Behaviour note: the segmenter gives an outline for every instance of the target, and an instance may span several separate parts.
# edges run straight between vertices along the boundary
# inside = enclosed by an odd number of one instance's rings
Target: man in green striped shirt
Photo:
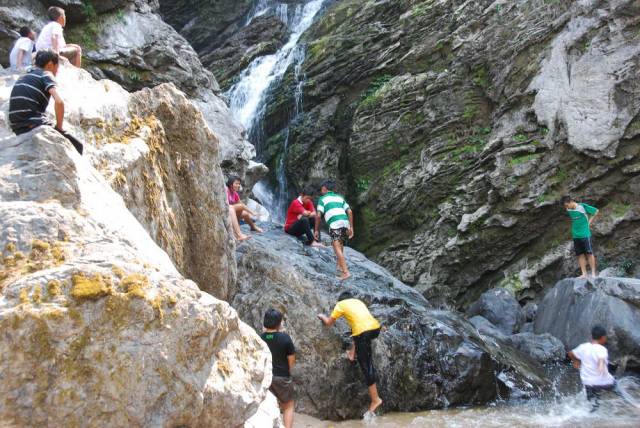
[[[350,275],[344,254],[344,246],[348,238],[352,239],[354,235],[353,218],[353,213],[348,204],[342,196],[335,193],[335,182],[332,180],[327,180],[322,184],[321,191],[322,195],[317,204],[317,212],[324,216],[325,222],[327,223],[332,241],[332,245],[336,254],[337,260],[337,267],[340,274],[339,279],[344,280],[349,279]],[[320,224],[320,216],[316,216],[315,227],[315,234],[317,240],[319,236]]]

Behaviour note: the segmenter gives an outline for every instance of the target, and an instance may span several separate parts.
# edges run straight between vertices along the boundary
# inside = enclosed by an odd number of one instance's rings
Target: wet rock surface
[[[325,329],[316,317],[318,313],[328,313],[333,307],[339,292],[349,289],[367,304],[386,329],[374,343],[374,359],[380,378],[378,385],[383,399],[385,411],[404,411],[488,402],[499,396],[535,394],[546,382],[537,365],[518,352],[511,352],[481,338],[471,324],[455,313],[435,309],[417,292],[394,278],[385,270],[354,250],[347,249],[347,258],[353,277],[342,284],[335,277],[335,259],[331,248],[317,250],[305,247],[296,239],[283,233],[281,227],[269,225],[265,234],[253,234],[251,239],[240,244],[237,250],[239,292],[231,302],[245,321],[260,331],[264,311],[270,307],[278,308],[285,313],[285,329],[292,337],[297,348],[297,365],[293,373],[297,391],[297,411],[323,418],[337,419],[361,417],[368,403],[366,388],[357,365],[353,365],[345,359],[343,349],[350,341],[347,324],[340,320],[334,329]],[[505,387],[508,382],[513,388]]]
[[[522,332],[509,337],[509,343],[514,347],[535,360],[541,363],[557,361],[563,361],[566,357],[566,351],[564,346],[560,340],[548,333],[537,335],[531,332]]]
[[[590,340],[592,327],[597,324],[603,325],[607,332],[610,363],[619,366],[620,373],[626,369],[640,371],[640,333],[637,327],[640,322],[640,280],[624,278],[598,278],[588,280],[580,279],[566,279],[559,282],[546,294],[539,307],[535,322],[535,333],[549,333],[561,340],[568,351],[580,344]]]
[[[359,232],[355,245],[433,302],[452,302],[465,309],[486,290],[498,286],[513,289],[519,300],[530,299],[550,284],[577,271],[568,240],[568,219],[556,201],[566,192],[602,208],[600,220],[594,224],[597,253],[610,265],[626,266],[630,273],[638,266],[639,138],[640,85],[637,73],[640,39],[637,29],[640,11],[636,1],[569,2],[421,1],[407,0],[389,1],[349,0],[332,3],[305,36],[307,56],[302,68],[305,112],[294,122],[288,122],[296,84],[292,69],[272,92],[265,121],[265,164],[276,167],[287,140],[286,175],[292,191],[330,176],[337,178],[353,207]]]

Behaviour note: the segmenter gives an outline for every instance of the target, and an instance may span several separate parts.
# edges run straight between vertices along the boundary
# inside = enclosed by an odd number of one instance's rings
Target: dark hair
[[[237,176],[230,176],[227,180],[226,185],[227,187],[231,187],[234,183],[236,181],[240,181],[241,183],[241,179]]]
[[[599,325],[595,325],[592,329],[591,333],[593,341],[594,340],[598,340],[602,338],[604,336],[606,336],[606,331],[603,327]]]
[[[35,65],[40,68],[44,68],[50,61],[55,65],[57,65],[59,61],[59,54],[52,50],[48,49],[46,50],[41,50],[36,53],[35,61]]]
[[[20,28],[19,33],[21,37],[28,37],[31,32],[31,29],[28,27],[24,26]]]
[[[313,187],[309,186],[305,186],[300,192],[301,195],[308,196],[313,196],[315,192],[314,191]]]
[[[55,21],[63,15],[65,14],[65,12],[63,8],[53,6],[48,8],[47,14],[51,21]]]
[[[263,321],[263,326],[268,329],[278,329],[281,324],[283,317],[282,313],[276,309],[270,308],[265,313]]]
[[[563,205],[573,201],[573,199],[572,197],[568,195],[565,195],[561,197],[560,201],[561,205]]]
[[[348,291],[345,291],[341,293],[338,298],[338,302],[340,301],[354,298],[353,294],[352,293]]]
[[[322,183],[321,187],[325,187],[330,191],[331,191],[335,190],[336,186],[336,185],[335,181],[331,179],[327,179]]]

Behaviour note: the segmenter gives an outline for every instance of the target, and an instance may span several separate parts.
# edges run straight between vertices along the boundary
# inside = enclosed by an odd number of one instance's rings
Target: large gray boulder
[[[366,389],[359,368],[345,360],[343,349],[350,341],[347,324],[340,320],[333,329],[325,329],[316,317],[318,313],[328,313],[333,307],[340,292],[349,289],[368,304],[374,316],[381,321],[385,329],[374,343],[374,358],[379,376],[379,389],[384,402],[384,411],[411,411],[458,405],[487,403],[497,398],[535,394],[546,383],[538,365],[520,353],[497,345],[480,337],[474,327],[461,316],[453,312],[434,309],[419,293],[394,278],[385,270],[354,250],[347,248],[346,255],[353,277],[342,284],[335,276],[335,258],[331,248],[315,250],[304,246],[297,240],[283,233],[281,227],[265,226],[268,231],[240,244],[237,250],[239,290],[232,303],[242,318],[257,329],[261,329],[263,312],[271,306],[284,311],[286,331],[291,335],[298,350],[297,365],[293,375],[297,391],[297,411],[322,418],[339,419],[360,417],[368,404]]]
[[[541,363],[545,363],[563,360],[566,358],[566,352],[564,346],[560,340],[548,333],[537,335],[530,332],[524,332],[510,336],[508,341],[512,346]]]
[[[598,278],[589,280],[579,279],[566,279],[559,282],[546,294],[539,307],[534,326],[536,333],[549,333],[561,340],[568,351],[581,343],[589,341],[591,328],[598,323],[607,330],[610,361],[619,366],[622,372],[625,368],[640,369],[640,305],[640,280],[624,278]]]
[[[466,312],[467,316],[481,315],[492,323],[505,334],[509,335],[518,332],[520,327],[525,323],[525,317],[523,311],[518,302],[508,290],[501,288],[496,288],[483,293],[479,299],[471,305]]]

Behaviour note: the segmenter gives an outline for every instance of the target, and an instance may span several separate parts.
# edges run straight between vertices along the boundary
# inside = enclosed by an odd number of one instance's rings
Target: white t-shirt
[[[584,343],[577,347],[571,352],[581,361],[580,374],[581,380],[584,385],[591,386],[611,385],[615,382],[614,378],[608,371],[608,352],[606,348],[600,344]],[[605,371],[604,375],[601,375],[598,369],[598,360],[604,359]]]
[[[63,27],[57,22],[51,21],[42,29],[36,42],[36,50],[52,49],[53,47],[52,40],[54,36],[57,36],[59,40],[59,44],[58,45],[60,49],[64,48],[66,46],[66,42],[63,35]]]
[[[20,67],[25,68],[30,66],[32,62],[32,58],[33,42],[30,38],[26,37],[20,37],[16,42],[13,47],[10,53],[10,66],[12,69],[16,69]],[[17,64],[18,51],[23,51],[23,55],[22,64]]]

